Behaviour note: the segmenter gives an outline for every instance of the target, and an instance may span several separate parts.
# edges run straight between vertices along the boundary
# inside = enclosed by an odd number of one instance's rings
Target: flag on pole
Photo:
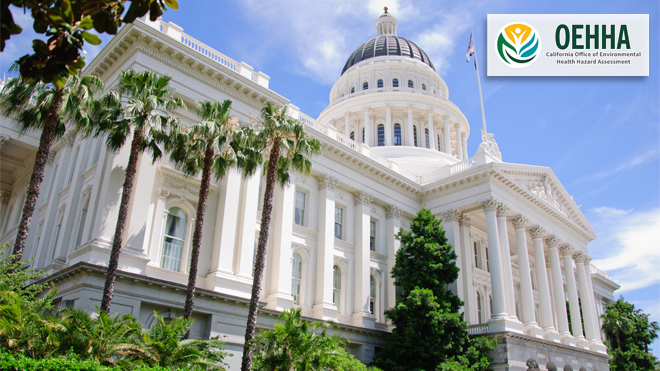
[[[473,36],[471,35],[469,42],[468,48],[467,49],[468,53],[466,55],[467,62],[469,62],[471,58],[472,54],[473,56],[475,52],[473,44]]]
[[[469,44],[467,50],[466,58],[466,62],[469,62],[471,58],[475,53],[475,49],[473,44],[474,44],[473,36],[471,33]],[[475,69],[477,68],[476,63],[476,56],[475,59]]]

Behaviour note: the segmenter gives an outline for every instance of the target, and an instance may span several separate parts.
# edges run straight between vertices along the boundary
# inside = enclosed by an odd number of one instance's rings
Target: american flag
[[[473,35],[471,33],[469,44],[467,50],[466,58],[466,62],[469,62],[471,58],[471,56],[475,54]],[[475,60],[475,70],[476,68],[476,58]]]

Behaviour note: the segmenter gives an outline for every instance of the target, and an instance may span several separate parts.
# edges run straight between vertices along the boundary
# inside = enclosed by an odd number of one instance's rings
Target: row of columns
[[[515,231],[520,277],[520,301],[521,307],[520,320],[516,315],[516,306],[507,218],[508,207],[492,198],[480,202],[486,221],[492,296],[492,317],[489,323],[489,332],[504,331],[523,332],[529,335],[597,351],[605,351],[601,341],[589,268],[590,257],[561,242],[557,236],[547,236],[542,227],[534,226],[528,228],[529,220],[520,214],[510,219]],[[454,210],[442,214],[447,237],[460,252],[457,263],[464,275],[457,281],[463,284],[455,291],[464,300],[467,309],[466,318],[472,323],[479,323],[476,313],[476,300],[472,272],[472,249],[469,232],[471,226],[470,217]],[[532,239],[536,272],[540,314],[536,319],[530,260],[527,245],[528,232]],[[573,320],[569,331],[565,296],[568,296],[571,318],[583,318],[586,335],[582,331],[581,321]],[[565,294],[562,273],[566,277]],[[580,313],[580,301],[582,305],[582,317]],[[562,272],[561,258],[564,264]]]
[[[453,127],[456,134],[456,152],[459,160],[467,159],[467,150],[466,135],[460,131],[460,124],[451,121],[448,115],[443,116],[444,123],[443,142],[443,152],[452,155],[451,140],[451,128]],[[438,150],[438,145],[434,126],[433,109],[428,109],[427,122],[426,126],[421,125],[419,132],[417,134],[419,147],[425,147],[425,134],[424,129],[429,129],[429,149]],[[413,113],[413,107],[408,105],[407,120],[402,126],[402,135],[403,145],[408,146],[414,146]],[[363,110],[364,112],[365,134],[364,143],[370,146],[377,146],[377,138],[372,138],[374,131],[372,124],[370,107],[365,106]],[[391,104],[386,105],[385,124],[385,146],[392,146],[394,137],[391,110]],[[344,130],[344,136],[349,137],[353,127],[351,124],[351,113],[346,113],[344,119],[345,123]],[[360,142],[359,138],[361,134],[358,123],[355,127],[355,141]]]

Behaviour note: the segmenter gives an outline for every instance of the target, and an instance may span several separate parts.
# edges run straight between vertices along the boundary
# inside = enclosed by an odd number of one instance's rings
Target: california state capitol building
[[[125,25],[83,72],[102,78],[108,89],[117,86],[121,70],[151,70],[172,76],[170,87],[190,108],[174,112],[187,125],[197,123],[193,108],[196,101],[232,99],[232,115],[247,123],[269,101],[288,108],[288,115],[305,123],[307,132],[324,144],[323,154],[314,157],[311,176],[296,174],[284,189],[277,186],[257,328],[271,329],[284,308],[301,308],[304,317],[337,321],[337,333],[350,341],[347,350],[366,364],[383,348],[392,329],[383,312],[395,305],[397,290],[390,275],[400,244],[394,237],[400,228],[406,230],[417,211],[425,206],[441,219],[447,237],[458,256],[459,278],[450,288],[464,303],[462,310],[470,333],[498,337],[498,346],[492,354],[492,370],[609,370],[600,318],[618,286],[607,273],[590,264],[589,244],[597,235],[550,167],[505,163],[506,148],[499,148],[491,133],[471,131],[481,123],[470,124],[460,109],[449,100],[449,90],[426,53],[412,41],[397,35],[398,20],[386,11],[375,21],[375,35],[351,53],[329,94],[329,104],[317,118],[310,117],[269,87],[269,76],[204,45],[172,22],[141,20]],[[105,147],[105,137],[84,139],[72,129],[52,147],[24,255],[35,258],[32,266],[45,271],[58,290],[57,305],[71,305],[92,312],[100,303],[130,146],[113,153]],[[166,319],[183,315],[193,228],[200,178],[183,176],[165,156],[153,165],[148,155],[140,159],[111,311],[132,314],[148,327],[154,322],[154,310]],[[226,359],[232,370],[239,370],[265,182],[260,173],[247,179],[233,171],[212,184],[206,211],[195,300],[193,338],[221,336],[233,357]],[[0,117],[0,162],[0,244],[14,242],[39,140],[37,131],[20,136],[11,118]],[[468,153],[467,140],[481,142],[476,153]],[[568,326],[567,302],[572,318],[584,317]]]

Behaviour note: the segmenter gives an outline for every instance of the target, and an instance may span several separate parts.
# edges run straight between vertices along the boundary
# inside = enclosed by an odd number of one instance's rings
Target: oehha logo
[[[497,41],[497,49],[499,57],[503,62],[511,67],[518,68],[522,68],[528,66],[535,60],[540,51],[541,41],[536,30],[530,25],[523,23],[511,23],[501,28]]]

